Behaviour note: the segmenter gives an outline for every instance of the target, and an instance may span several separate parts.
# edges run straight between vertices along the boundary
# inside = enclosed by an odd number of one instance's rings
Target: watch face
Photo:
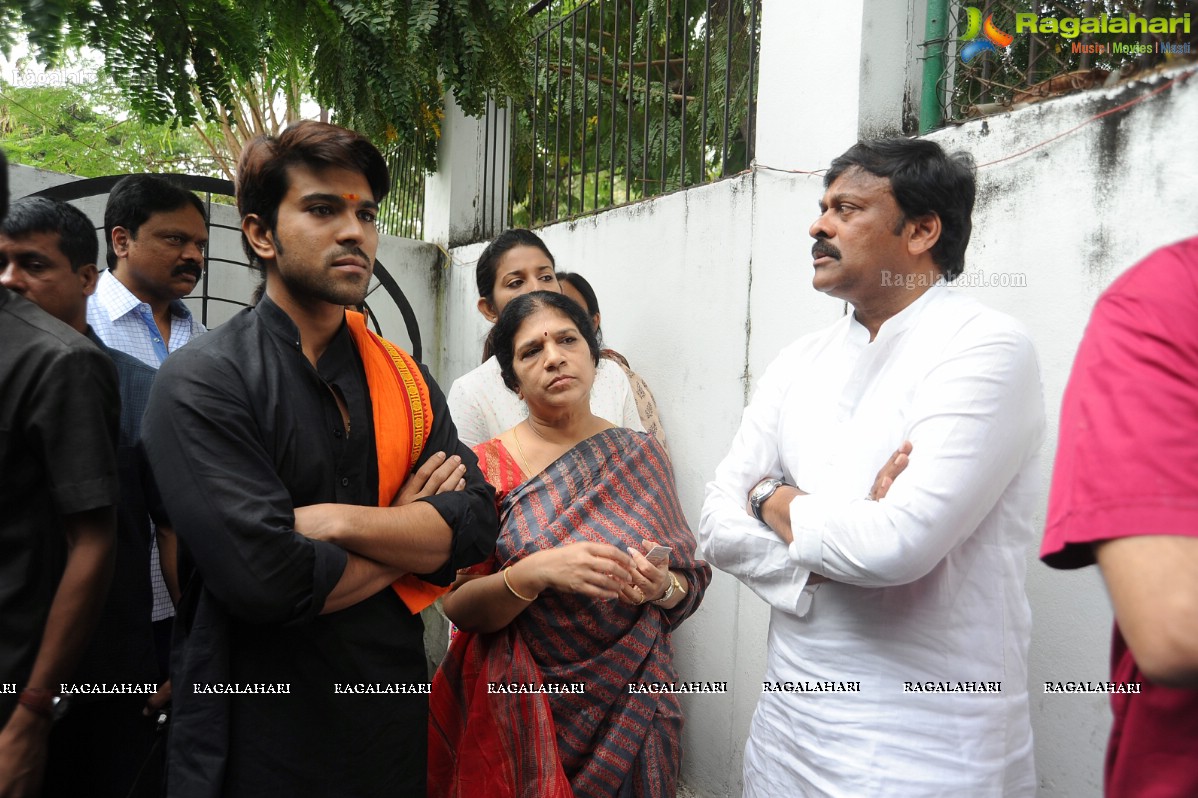
[[[769,480],[760,483],[753,489],[752,501],[759,504],[763,501],[776,490],[777,481]]]

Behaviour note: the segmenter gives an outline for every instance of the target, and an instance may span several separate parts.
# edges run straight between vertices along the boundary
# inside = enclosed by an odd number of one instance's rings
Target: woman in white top
[[[516,296],[540,290],[562,292],[555,273],[555,261],[545,244],[536,234],[524,229],[511,229],[498,236],[481,254],[476,269],[476,279],[479,292],[478,309],[489,322],[494,323],[508,302]],[[462,443],[473,447],[520,423],[528,414],[527,407],[518,395],[506,387],[501,377],[499,365],[486,346],[483,364],[453,382],[448,395],[448,406]],[[632,388],[624,371],[610,360],[601,359],[590,395],[592,413],[616,425],[640,432],[646,431],[641,422]]]

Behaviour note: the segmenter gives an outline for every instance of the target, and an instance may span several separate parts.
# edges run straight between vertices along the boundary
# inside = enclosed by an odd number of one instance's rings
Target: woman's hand
[[[649,560],[640,552],[633,548],[629,550],[635,566],[631,582],[621,591],[620,600],[625,603],[636,605],[659,599],[665,594],[672,581],[669,566],[669,557],[668,552],[662,561],[656,563]],[[644,538],[643,544],[647,552],[657,544],[653,541]]]
[[[546,589],[588,596],[599,599],[620,598],[622,588],[633,578],[634,565],[631,556],[610,545],[590,542],[576,542],[541,551],[527,557],[511,568],[509,578],[513,588],[526,596],[534,596]]]

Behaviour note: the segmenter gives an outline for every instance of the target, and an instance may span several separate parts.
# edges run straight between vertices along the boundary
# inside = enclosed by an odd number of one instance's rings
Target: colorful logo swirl
[[[958,52],[962,63],[970,63],[985,52],[997,52],[997,48],[1005,48],[1013,42],[1013,36],[1000,30],[993,22],[993,15],[988,15],[983,23],[980,9],[971,6],[965,8],[967,15],[967,29],[961,40],[965,43]],[[980,34],[984,38],[978,38]]]

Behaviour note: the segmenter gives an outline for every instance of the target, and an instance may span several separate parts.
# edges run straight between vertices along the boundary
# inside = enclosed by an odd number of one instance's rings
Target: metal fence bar
[[[632,147],[632,121],[633,99],[633,84],[635,24],[635,9],[633,5],[633,0],[629,0],[629,28],[626,112],[626,160],[624,172],[625,180],[625,201],[631,201]]]
[[[721,177],[726,176],[728,168],[728,141],[731,103],[732,43],[731,21],[732,15],[732,0],[728,0],[726,15],[726,45],[724,99],[723,138],[721,148]]]
[[[653,14],[650,9],[646,14],[645,35],[644,86],[642,152],[642,158],[640,184],[641,196],[647,196],[649,139],[650,95],[650,66],[652,57],[651,36]]]
[[[570,53],[570,82],[569,115],[567,145],[567,158],[568,164],[566,168],[567,180],[567,215],[571,215],[573,211],[573,171],[572,164],[574,133],[575,88],[577,25],[576,10],[570,14],[571,24]]]
[[[755,86],[755,70],[757,59],[757,43],[758,39],[757,22],[757,3],[752,3],[751,8],[749,34],[749,42],[748,83],[750,87]],[[755,141],[754,134],[756,103],[756,92],[751,89],[748,93],[747,104],[746,161],[751,165],[755,158]]]
[[[679,186],[684,189],[687,185],[686,173],[687,129],[687,98],[689,90],[689,81],[688,62],[690,25],[689,20],[689,0],[683,0],[682,18],[683,22],[682,68],[681,85],[681,105]]]
[[[591,6],[587,6],[587,17],[586,32],[583,36],[587,42],[586,47],[582,49],[586,56],[582,71],[582,156],[579,160],[582,165],[582,174],[587,175],[587,90],[591,82]],[[599,79],[599,72],[603,70],[603,35],[600,31],[598,57],[599,63],[595,68],[595,132],[598,132],[601,124],[600,114],[603,114],[603,84]],[[599,207],[599,143],[595,140],[595,178],[592,184],[594,199],[591,203],[592,210]],[[584,176],[582,182],[582,210],[587,211],[587,182]],[[599,22],[603,24],[603,0],[599,1]]]
[[[620,5],[618,0],[613,0],[614,22],[612,65],[611,115],[609,125],[611,130],[610,141],[609,194],[611,202],[615,203],[615,174],[616,140],[615,132],[616,118],[616,106],[618,90],[617,78],[618,56],[618,47],[620,40],[619,19]]]
[[[704,19],[704,67],[702,103],[699,123],[700,129],[700,179],[705,180],[707,176],[707,128],[711,57],[711,12],[712,0],[706,0],[706,13]]]
[[[665,33],[662,88],[661,153],[660,166],[659,187],[663,192],[666,188],[667,144],[670,92],[671,55],[670,44],[670,25],[671,21],[669,0],[665,0],[665,22],[664,27]]]
[[[493,121],[493,116],[490,112],[490,100],[484,102],[484,110],[483,131],[484,135],[483,150],[483,164],[481,194],[481,207],[484,231],[489,227],[490,216],[488,210],[488,178],[491,174],[492,170],[488,168],[490,154],[490,132]]]
[[[555,113],[556,124],[555,128],[554,165],[554,200],[550,215],[550,219],[557,217],[559,208],[560,174],[560,160],[558,156],[561,150],[561,115],[562,93],[562,81],[560,65],[560,61],[564,43],[564,26],[559,19],[558,26],[558,46],[557,93]]]

